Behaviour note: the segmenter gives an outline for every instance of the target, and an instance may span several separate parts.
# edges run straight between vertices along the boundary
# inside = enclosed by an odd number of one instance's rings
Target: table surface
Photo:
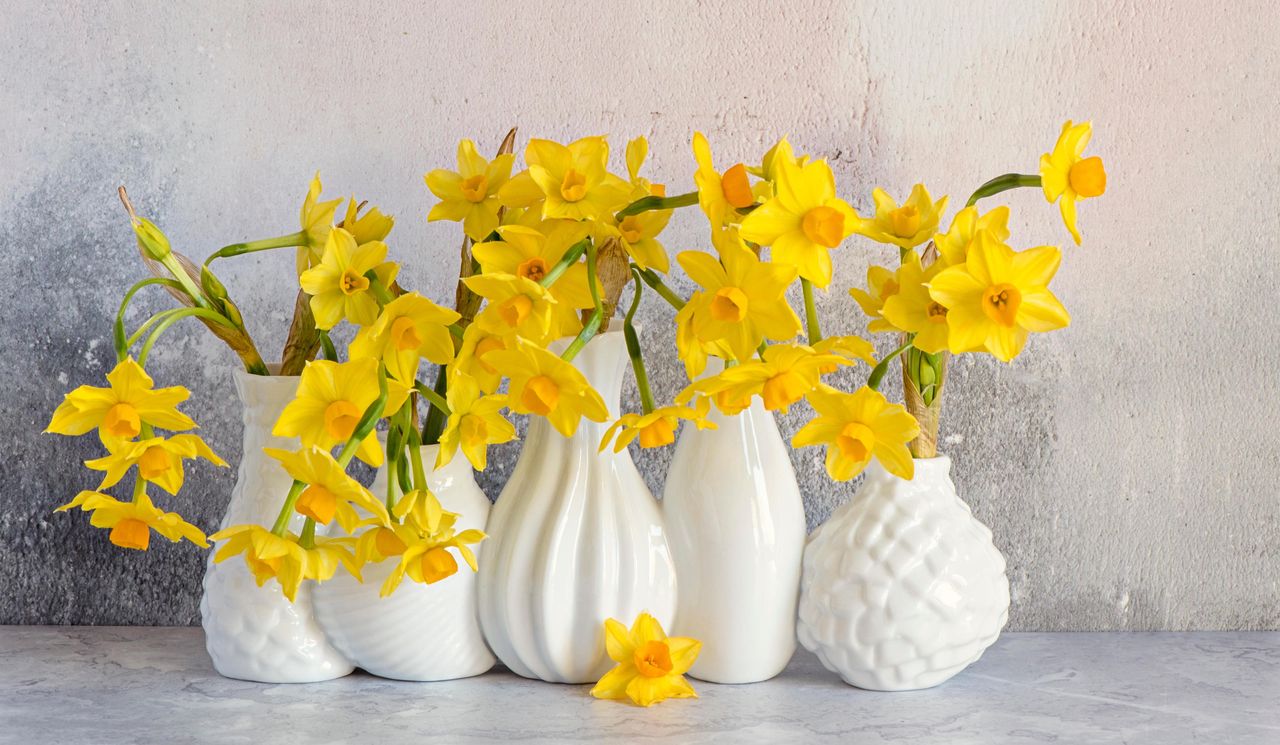
[[[914,693],[875,693],[848,687],[802,649],[780,677],[757,685],[723,686],[694,681],[699,700],[671,700],[647,709],[589,697],[589,688],[528,681],[501,669],[472,679],[438,683],[400,683],[360,674],[318,684],[268,685],[221,678],[212,668],[198,628],[76,627],[8,627],[0,627],[0,743],[272,743],[521,742],[699,742],[984,743],[1147,743],[1280,744],[1280,632],[1224,633],[1006,633],[977,663],[941,687]]]

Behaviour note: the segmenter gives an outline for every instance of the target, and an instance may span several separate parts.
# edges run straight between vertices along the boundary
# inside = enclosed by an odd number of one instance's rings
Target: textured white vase
[[[866,689],[893,691],[928,688],[946,681],[972,663],[995,641],[1008,619],[1009,591],[1004,558],[993,543],[991,531],[971,515],[969,507],[959,499],[950,476],[950,458],[944,456],[915,461],[915,478],[908,482],[891,475],[873,462],[858,493],[812,535],[804,555],[798,630],[800,642],[849,684]]]
[[[796,644],[795,620],[805,536],[805,510],[786,446],[771,415],[757,397],[750,408],[732,417],[713,409],[710,418],[719,428],[702,430],[686,426],[680,436],[665,485],[662,509],[680,584],[674,633],[704,640],[702,651],[689,674],[716,683],[746,683],[766,680],[781,672],[793,655]]]
[[[329,642],[313,615],[311,582],[302,584],[292,604],[274,581],[259,587],[241,558],[235,557],[214,565],[212,550],[207,564],[200,607],[207,649],[218,672],[224,676],[253,681],[278,683],[323,681],[343,676],[353,671],[353,664]],[[255,523],[270,528],[293,481],[280,464],[262,452],[263,447],[297,448],[297,439],[273,437],[270,433],[280,413],[295,393],[298,377],[259,376],[237,371],[234,379],[243,407],[243,451],[236,484],[221,526]],[[305,518],[295,513],[289,528],[298,533]]]
[[[405,579],[390,597],[379,597],[381,586],[395,564],[394,558],[362,568],[363,584],[341,570],[332,579],[314,586],[312,593],[316,616],[334,646],[365,671],[386,678],[417,681],[446,680],[474,676],[489,670],[495,661],[482,636],[477,615],[477,575],[460,560],[458,573],[429,586]],[[491,505],[476,483],[470,463],[460,453],[449,463],[428,475],[429,488],[447,511],[459,513],[457,530],[485,529]],[[371,489],[378,496],[386,494],[386,468],[379,469]],[[429,468],[434,464],[439,446],[422,447],[422,459]],[[473,547],[479,562],[484,563],[485,541]]]
[[[641,611],[648,611],[668,629],[675,611],[676,577],[659,510],[627,451],[597,450],[606,425],[583,420],[573,438],[564,438],[542,417],[532,417],[520,458],[490,517],[484,559],[480,565],[480,616],[485,635],[498,659],[519,675],[553,682],[582,683],[597,681],[612,665],[605,651],[603,622],[612,616],[629,625]],[[594,337],[573,361],[609,405],[611,418],[616,416],[627,359],[622,333],[608,332]]]

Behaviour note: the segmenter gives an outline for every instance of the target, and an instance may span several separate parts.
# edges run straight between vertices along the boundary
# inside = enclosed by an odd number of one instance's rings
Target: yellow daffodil
[[[402,523],[367,531],[360,537],[357,548],[358,559],[361,563],[374,562],[395,558],[397,563],[381,588],[380,594],[384,597],[393,593],[407,574],[412,581],[422,584],[433,584],[455,574],[458,569],[457,561],[447,549],[454,548],[474,572],[477,568],[476,559],[470,547],[487,537],[482,531],[471,529],[458,532],[455,526],[459,515],[443,510],[436,497],[428,491],[417,491],[405,496],[407,507],[396,511],[403,517],[411,518]]]
[[[1041,156],[1040,165],[1043,192],[1047,200],[1052,203],[1060,199],[1060,211],[1065,224],[1077,245],[1082,242],[1077,226],[1076,200],[1101,196],[1106,190],[1106,175],[1102,160],[1096,156],[1084,158],[1083,153],[1091,138],[1092,128],[1090,121],[1074,125],[1069,119],[1064,125],[1061,133],[1052,151]]]
[[[91,514],[90,523],[96,528],[110,528],[109,541],[120,548],[148,550],[151,529],[175,543],[185,539],[203,548],[209,545],[203,532],[195,526],[183,520],[177,513],[164,512],[156,507],[145,493],[139,493],[134,502],[121,502],[106,494],[94,491],[82,491],[72,501],[57,508],[58,513],[78,507]]]
[[[507,397],[503,395],[491,395],[481,396],[479,384],[475,379],[463,374],[457,374],[450,378],[447,397],[450,413],[440,439],[436,467],[440,468],[451,460],[460,448],[475,469],[482,472],[487,466],[487,450],[489,445],[508,442],[516,438],[514,426],[500,413],[507,404]]]
[[[665,247],[657,240],[657,236],[664,230],[673,214],[673,210],[654,210],[626,216],[620,222],[606,222],[608,235],[617,239],[625,251],[641,269],[650,269],[666,274],[670,269],[669,261]]]
[[[586,237],[589,228],[585,224],[563,220],[541,221],[539,228],[515,225],[499,227],[498,232],[502,240],[479,243],[473,247],[473,255],[480,263],[484,274],[504,274],[517,276],[538,284],[558,264],[572,247]],[[552,336],[564,336],[576,334],[581,327],[578,310],[594,307],[585,263],[579,261],[569,266],[559,278],[547,288],[556,302],[552,310]]]
[[[694,317],[710,313],[709,305],[714,296],[703,292],[695,292],[675,315],[677,352],[685,367],[688,378],[693,381],[705,371],[708,357],[712,355],[725,359],[733,359],[733,354],[724,340],[704,342],[699,339],[694,329]]]
[[[473,292],[489,301],[487,307],[475,318],[475,324],[493,334],[515,334],[539,344],[544,344],[557,334],[558,329],[554,322],[557,300],[549,291],[530,279],[514,275],[496,273],[475,275],[466,278],[462,281]]]
[[[320,262],[326,244],[333,228],[336,210],[342,199],[337,199],[319,202],[322,187],[319,172],[316,172],[311,182],[300,211],[300,220],[301,230],[305,237],[297,252],[296,268],[299,276],[309,268]]]
[[[734,243],[725,243],[721,248],[719,261],[712,255],[697,251],[682,252],[677,258],[684,271],[706,291],[707,301],[696,306],[692,319],[693,331],[700,342],[724,341],[737,360],[749,360],[764,338],[780,341],[793,339],[800,331],[800,320],[788,304],[785,295],[787,288],[796,278],[795,266],[761,261],[736,238]]]
[[[348,537],[333,538],[315,535],[311,549],[299,544],[299,538],[291,533],[279,537],[259,525],[234,525],[215,533],[209,539],[222,544],[214,556],[214,562],[219,563],[233,556],[243,555],[245,562],[260,587],[269,579],[276,579],[287,599],[293,602],[303,580],[310,579],[321,582],[331,579],[340,564],[353,576],[360,579],[360,565],[353,551],[356,541]]]
[[[824,355],[839,355],[850,361],[861,361],[873,366],[877,363],[874,356],[874,346],[868,341],[858,336],[833,336],[825,338],[811,345],[815,352]],[[830,364],[822,369],[824,374],[835,371],[836,367]]]
[[[933,239],[944,264],[948,266],[954,266],[965,262],[968,249],[980,231],[989,230],[997,240],[1003,242],[1009,238],[1010,232],[1007,225],[1010,210],[1005,206],[998,206],[980,216],[975,205],[963,209],[955,215],[947,232],[935,235]]]
[[[1045,332],[1068,326],[1070,318],[1064,307],[1047,287],[1060,265],[1061,253],[1056,247],[1044,246],[1016,252],[984,230],[971,247],[965,264],[945,269],[929,282],[930,296],[948,309],[949,347],[954,354],[984,348],[1000,360],[1008,363],[1021,352],[1029,332]]]
[[[390,521],[385,505],[362,485],[349,475],[328,451],[312,445],[293,451],[276,448],[264,448],[265,453],[278,461],[292,478],[307,484],[295,503],[295,511],[323,525],[327,525],[335,519],[346,533],[352,533],[361,519],[354,508],[358,507],[371,515],[379,524],[388,525]]]
[[[696,698],[697,694],[684,677],[695,661],[701,649],[701,642],[686,637],[668,637],[657,620],[647,613],[641,613],[629,631],[623,623],[611,618],[605,621],[605,640],[608,656],[618,664],[602,677],[590,693],[596,698],[618,700],[628,699],[637,705],[646,707],[669,698]]]
[[[350,439],[365,411],[379,397],[378,362],[370,358],[358,358],[344,363],[322,360],[308,362],[302,373],[295,397],[283,410],[272,431],[273,436],[299,437],[303,446],[315,446],[328,450]],[[372,430],[359,446],[357,457],[375,468],[383,463],[383,452]],[[408,396],[409,387],[393,379],[388,379],[388,398],[384,411],[391,412],[398,410]]]
[[[358,214],[361,206],[354,197],[349,199],[344,218],[339,226],[351,234],[359,246],[374,241],[383,241],[390,232],[394,224],[394,218],[382,212],[376,207],[372,207],[366,211],[362,215]]]
[[[448,327],[460,319],[460,315],[452,309],[447,309],[416,293],[407,293],[396,298],[385,306],[375,322],[361,329],[350,345],[350,358],[369,357],[382,360],[391,376],[411,386],[416,378],[420,362],[424,357],[433,364],[444,365],[452,361],[454,356],[454,341]]]
[[[597,136],[582,138],[566,146],[552,141],[532,139],[525,150],[529,175],[544,194],[542,217],[581,220],[600,220],[627,203],[630,190],[628,183],[607,172],[609,149],[605,138]]]
[[[355,324],[363,326],[371,324],[378,318],[379,305],[371,288],[371,281],[367,274],[372,271],[384,287],[390,287],[399,269],[393,262],[384,262],[387,252],[387,245],[377,240],[358,246],[352,235],[344,230],[335,228],[330,234],[320,263],[302,273],[299,279],[302,289],[311,296],[310,305],[318,329],[329,330],[344,318]]]
[[[86,467],[92,470],[105,471],[103,479],[97,488],[101,490],[117,484],[134,465],[138,466],[138,474],[143,480],[155,484],[173,496],[180,490],[184,480],[183,460],[202,458],[216,465],[225,467],[227,463],[217,456],[200,437],[190,434],[179,434],[169,438],[157,437],[139,441],[113,441],[108,446],[111,455],[85,462]]]
[[[881,266],[873,265],[868,267],[867,278],[868,289],[852,288],[848,291],[863,311],[871,319],[867,329],[872,332],[894,331],[893,326],[883,319],[881,314],[884,302],[900,290],[895,271]]]
[[[785,158],[798,167],[802,167],[810,161],[807,155],[796,157],[788,140],[784,137],[767,151],[762,158],[760,166],[747,169],[753,174],[758,176],[768,182],[774,182],[777,178],[779,158]],[[770,187],[770,195],[772,195],[772,187]]]
[[[828,164],[823,159],[800,166],[788,154],[776,157],[775,196],[751,212],[742,221],[741,236],[745,241],[771,246],[773,261],[796,266],[800,276],[820,287],[828,286],[832,276],[832,263],[830,250],[839,246],[853,231],[858,216],[848,204],[836,196],[834,177]]]
[[[460,141],[457,152],[458,172],[441,169],[433,170],[424,177],[428,187],[441,201],[432,208],[427,221],[443,220],[462,221],[465,234],[474,241],[483,241],[499,224],[498,212],[502,206],[498,198],[498,192],[509,180],[514,155],[502,154],[489,161],[480,155],[472,141],[465,139]]]
[[[640,176],[639,173],[648,155],[648,143],[646,137],[640,136],[628,141],[625,152],[625,159],[629,177],[632,187],[632,198],[636,199],[648,196],[665,196],[666,190],[663,184],[654,183]]]
[[[736,210],[752,206],[756,201],[756,196],[751,187],[746,166],[741,163],[736,164],[722,174],[715,169],[709,144],[702,132],[696,132],[693,138],[692,147],[698,167],[693,177],[698,188],[699,203],[714,229],[738,221]]]
[[[486,354],[486,361],[510,375],[509,400],[512,411],[523,414],[535,414],[546,418],[565,437],[574,436],[582,416],[599,423],[608,419],[608,410],[600,396],[574,366],[548,350],[521,340],[514,349],[495,350]]]
[[[922,267],[919,255],[910,251],[896,275],[896,280],[900,287],[898,292],[886,299],[882,312],[883,318],[897,330],[913,335],[913,346],[927,353],[934,354],[948,349],[949,336],[948,309],[931,296],[928,285],[946,266],[941,262],[936,262],[926,269]]]
[[[920,434],[918,422],[900,405],[889,402],[877,391],[864,387],[851,394],[822,385],[811,392],[807,398],[818,415],[798,431],[792,441],[793,448],[826,444],[826,469],[831,478],[838,481],[846,481],[860,474],[874,456],[891,473],[903,479],[911,480],[915,466],[907,444]]]
[[[669,406],[656,409],[646,414],[630,413],[624,414],[611,424],[603,436],[598,449],[603,452],[612,442],[614,452],[621,452],[633,441],[638,438],[642,448],[653,448],[660,447],[673,443],[681,420],[693,421],[700,429],[715,429],[717,425],[705,419],[705,412],[701,413],[685,406]]]
[[[687,402],[696,394],[715,396],[716,404],[727,414],[737,413],[721,406],[721,400],[735,408],[755,395],[760,395],[766,408],[772,411],[786,411],[818,385],[822,374],[839,366],[851,364],[846,357],[836,354],[819,354],[811,347],[795,344],[780,344],[767,346],[762,360],[747,362],[726,369],[717,375],[696,381],[677,397],[677,403]]]
[[[912,249],[930,240],[938,229],[940,217],[949,198],[945,196],[934,202],[923,184],[916,184],[905,203],[900,206],[887,192],[879,188],[873,190],[875,213],[872,217],[865,218],[858,216],[850,227],[860,234],[878,242],[895,245],[905,249]]]
[[[195,428],[195,422],[175,408],[188,398],[191,392],[180,386],[155,389],[153,379],[130,357],[117,364],[107,376],[109,387],[101,388],[83,385],[68,393],[53,414],[46,432],[67,435],[80,435],[97,428],[104,442],[133,439],[142,433],[144,425],[172,431],[182,431]]]
[[[480,390],[486,393],[494,393],[501,384],[502,373],[485,359],[491,351],[514,348],[516,341],[515,334],[497,334],[488,332],[473,323],[465,329],[461,346],[454,361],[449,368],[450,375],[464,375],[473,379],[478,383]]]

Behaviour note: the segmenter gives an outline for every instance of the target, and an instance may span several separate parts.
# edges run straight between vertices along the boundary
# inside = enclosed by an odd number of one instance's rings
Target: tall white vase
[[[732,417],[713,409],[710,417],[718,429],[683,429],[666,480],[662,508],[679,580],[679,594],[674,633],[706,640],[690,675],[716,683],[746,683],[766,680],[781,672],[793,655],[796,644],[795,620],[805,536],[805,518],[802,499],[786,446],[771,415],[756,398],[750,408]]]
[[[480,614],[484,633],[498,659],[519,675],[553,682],[582,683],[597,681],[612,665],[605,651],[603,622],[612,616],[629,625],[639,612],[648,611],[669,629],[675,609],[676,577],[659,510],[627,451],[597,450],[606,425],[583,420],[573,438],[564,438],[542,417],[532,417],[520,458],[490,517],[485,557],[480,566]],[[627,359],[622,333],[608,332],[594,337],[573,361],[609,405],[611,417],[616,417]]]
[[[1010,597],[1004,558],[993,544],[991,531],[976,519],[958,495],[950,476],[950,458],[944,456],[916,461],[914,480],[904,482],[873,462],[858,493],[813,534],[805,551],[798,628],[800,642],[848,683],[861,688],[890,691],[928,688],[946,681],[980,657],[1006,624]]]
[[[343,676],[353,671],[353,664],[329,642],[313,615],[311,583],[304,583],[291,604],[274,581],[259,587],[242,560],[234,557],[216,565],[210,551],[200,605],[207,650],[218,672],[224,676],[253,681],[277,683],[323,681]],[[297,439],[274,437],[270,434],[277,418],[296,391],[298,377],[259,376],[237,371],[234,378],[243,408],[243,452],[237,480],[221,526],[254,523],[270,528],[293,481],[278,462],[262,452],[264,447],[297,448]],[[289,529],[300,532],[304,517],[295,513]]]
[[[379,597],[381,586],[395,564],[394,558],[362,568],[363,584],[343,571],[312,589],[316,616],[334,646],[365,671],[382,677],[416,681],[446,680],[474,676],[489,670],[495,661],[482,636],[477,613],[477,576],[460,560],[458,573],[429,586],[405,579],[390,597]],[[445,510],[460,514],[456,529],[485,529],[491,503],[476,484],[470,463],[459,453],[449,464],[428,474],[428,485]],[[386,468],[379,469],[371,489],[375,495],[385,495],[387,482]],[[439,446],[422,447],[422,459],[429,468],[434,464]],[[485,562],[485,541],[473,547],[479,563]]]

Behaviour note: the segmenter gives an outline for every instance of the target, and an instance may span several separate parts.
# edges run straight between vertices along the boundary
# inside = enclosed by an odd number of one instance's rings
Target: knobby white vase
[[[799,640],[830,669],[852,685],[867,689],[892,691],[928,688],[946,681],[972,663],[995,641],[1008,618],[1009,591],[1004,558],[993,543],[991,531],[976,519],[958,495],[950,476],[950,458],[940,457],[915,461],[915,476],[910,482],[898,479],[873,462],[858,493],[813,534],[805,551],[799,617]]]
[[[681,433],[666,481],[662,509],[680,582],[674,633],[706,641],[690,675],[716,683],[746,683],[766,680],[781,672],[793,655],[796,644],[795,620],[805,536],[805,514],[793,467],[774,418],[756,398],[750,408],[732,417],[713,409],[710,418],[718,429],[699,430],[689,426]]]
[[[482,636],[477,613],[477,575],[461,560],[456,574],[428,586],[405,579],[390,597],[380,597],[381,586],[397,562],[393,558],[362,568],[363,584],[343,571],[312,589],[316,616],[334,646],[365,671],[386,678],[417,681],[447,680],[478,675],[490,669],[495,661]],[[460,514],[456,530],[485,529],[491,503],[476,484],[470,463],[459,453],[446,466],[430,472],[427,485],[446,510]],[[386,468],[381,468],[370,488],[376,496],[386,494]],[[421,448],[424,464],[431,469],[437,456],[438,445]],[[473,547],[479,562],[484,563],[485,541]]]
[[[675,609],[676,577],[659,510],[627,451],[597,450],[606,425],[583,420],[573,438],[564,438],[542,417],[532,417],[520,458],[490,517],[484,558],[480,565],[480,616],[485,635],[498,659],[519,675],[553,682],[582,683],[597,681],[612,665],[605,651],[603,622],[611,616],[629,625],[639,612],[648,611],[668,629]],[[608,332],[594,337],[573,361],[609,405],[611,418],[616,417],[627,359],[622,333]]]
[[[331,644],[313,615],[311,582],[302,584],[293,603],[284,597],[279,585],[272,580],[259,587],[240,556],[214,565],[211,551],[203,583],[201,613],[208,651],[218,672],[224,676],[253,681],[277,683],[325,681],[351,673],[354,664]],[[293,480],[276,461],[262,452],[264,447],[297,448],[297,439],[274,437],[270,433],[280,413],[295,393],[298,377],[260,376],[237,371],[234,378],[243,408],[243,452],[237,480],[221,527],[242,524],[273,525]],[[289,528],[298,533],[305,518],[295,513]]]

